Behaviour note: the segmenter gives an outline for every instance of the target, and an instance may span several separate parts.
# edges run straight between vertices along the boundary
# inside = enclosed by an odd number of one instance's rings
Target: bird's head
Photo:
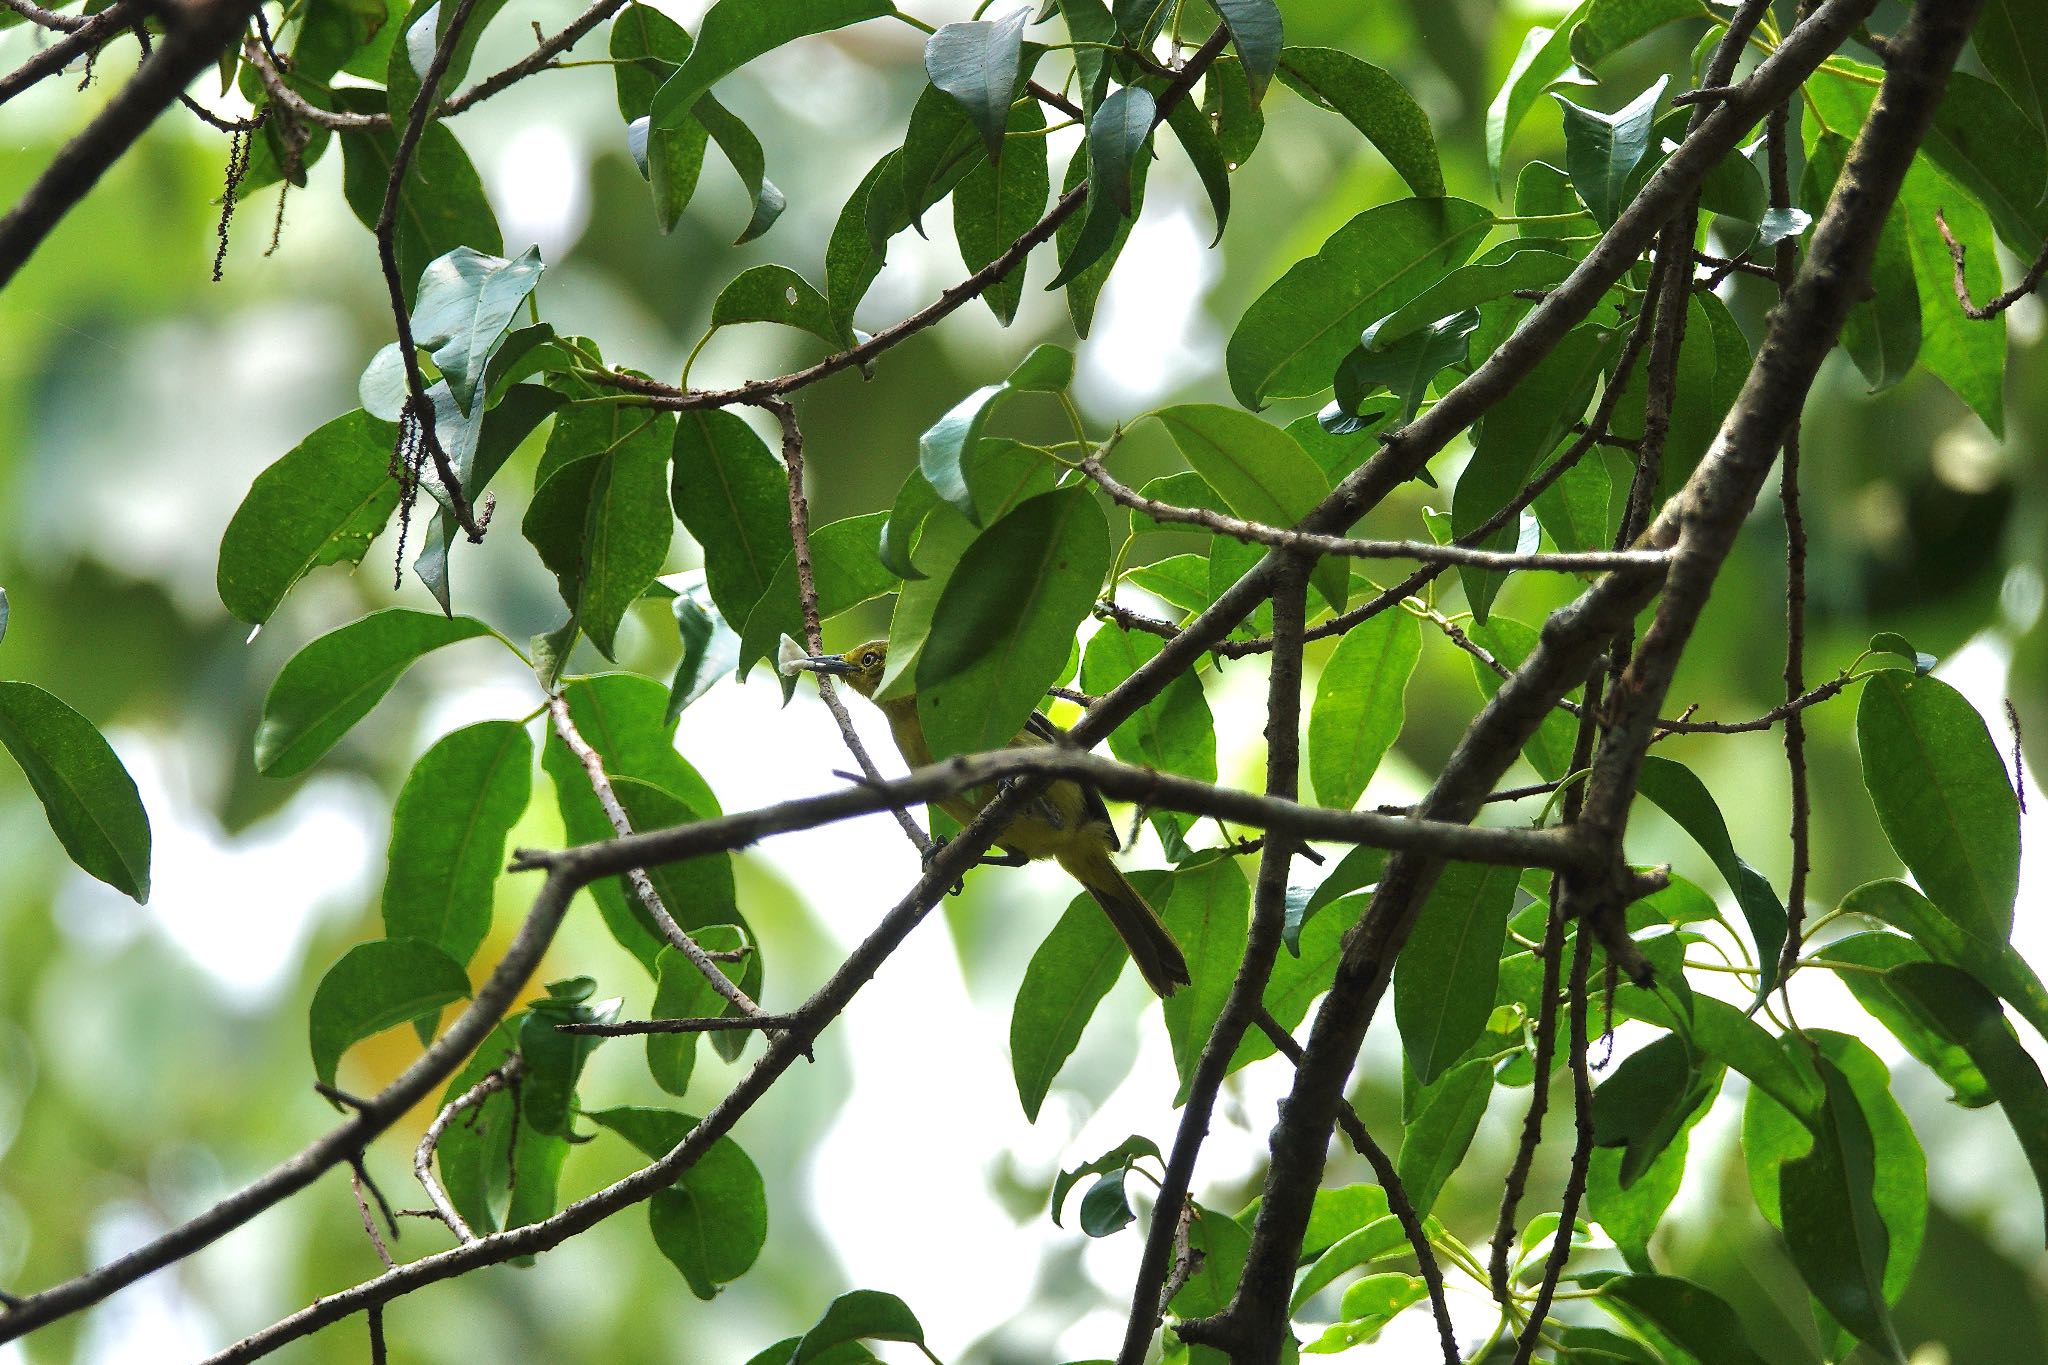
[[[886,664],[888,647],[886,640],[873,640],[842,654],[813,655],[791,660],[786,667],[840,678],[861,695],[872,698],[880,686]]]

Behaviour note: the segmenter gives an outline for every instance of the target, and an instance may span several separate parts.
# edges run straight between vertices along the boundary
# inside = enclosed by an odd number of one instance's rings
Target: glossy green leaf
[[[631,2],[614,18],[609,42],[619,110],[627,125],[627,147],[650,186],[660,231],[672,231],[693,195],[702,169],[709,132],[694,116],[684,116],[674,127],[654,128],[649,115],[656,92],[685,62],[693,44],[688,34],[673,20],[651,6]]]
[[[890,238],[913,226],[921,233],[923,212],[944,198],[972,168],[986,161],[986,150],[978,132],[955,101],[929,86],[914,104],[903,144],[891,170],[879,178],[868,202],[866,227],[871,248],[880,253]]]
[[[1123,580],[1136,586],[1185,613],[1199,612],[1213,600],[1209,592],[1209,560],[1203,555],[1187,554],[1172,556],[1127,570]]]
[[[721,1137],[671,1186],[654,1194],[649,1204],[649,1225],[657,1248],[679,1270],[695,1296],[706,1301],[752,1266],[766,1240],[768,1209],[760,1170],[732,1139]],[[589,1119],[619,1134],[649,1158],[660,1158],[682,1142],[699,1121],[691,1115],[656,1109],[616,1108],[590,1113]]]
[[[505,259],[462,246],[429,264],[420,280],[412,318],[415,343],[429,352],[463,412],[470,411],[486,366],[504,332],[537,284],[543,268],[537,247],[530,247],[516,259]]]
[[[490,931],[494,889],[510,831],[526,809],[531,790],[532,743],[523,725],[509,721],[487,721],[459,729],[438,740],[414,765],[395,803],[381,910],[386,937],[424,940],[466,967]]]
[[[829,237],[826,252],[826,295],[831,306],[833,323],[842,343],[851,342],[853,314],[886,260],[886,248],[877,249],[870,241],[866,223],[877,189],[882,187],[899,160],[899,153],[891,152],[878,161],[868,172],[843,207]]]
[[[1445,1073],[1437,1083],[1430,1086],[1416,1116],[1406,1127],[1397,1168],[1418,1216],[1427,1216],[1447,1180],[1462,1160],[1470,1146],[1491,1095],[1494,1080],[1491,1060],[1480,1058],[1461,1063]]]
[[[1580,1278],[1598,1291],[1594,1301],[1631,1324],[1647,1327],[1697,1358],[1704,1365],[1767,1365],[1764,1359],[1750,1345],[1739,1316],[1726,1301],[1697,1284],[1671,1276],[1646,1274],[1609,1275],[1605,1273]]]
[[[2006,332],[2003,314],[1982,322],[1963,315],[1955,295],[1953,262],[1934,218],[1938,212],[1965,249],[1965,278],[1974,300],[1983,303],[2002,288],[1991,221],[1970,196],[1923,158],[1915,157],[1901,190],[1897,210],[1903,228],[1918,294],[1921,334],[1918,361],[1970,407],[1996,436],[2004,432],[2003,396]]]
[[[1941,963],[1909,963],[1889,970],[1885,980],[1936,1023],[1949,1040],[1968,1052],[2002,1106],[2043,1194],[2044,1217],[2048,1217],[2048,1083],[2000,1010],[1997,1000],[1969,974]]]
[[[761,236],[778,220],[788,201],[781,190],[766,178],[765,154],[759,140],[746,123],[728,110],[713,96],[706,94],[699,99],[691,115],[718,145],[740,178],[750,206],[750,220],[734,240],[734,245],[742,245]]]
[[[982,135],[992,161],[1002,156],[1013,96],[1018,83],[1023,29],[1031,16],[1029,9],[1019,9],[998,19],[944,24],[927,40],[923,62],[933,85],[957,101]]]
[[[1001,158],[986,159],[967,173],[954,190],[952,215],[956,241],[964,265],[971,272],[980,271],[1010,248],[1045,212],[1050,186],[1045,114],[1035,100],[1023,100],[1010,109],[1007,127],[1012,135]],[[1012,321],[1021,302],[1027,271],[1022,261],[1004,277],[983,290],[982,299],[1004,326]]]
[[[1447,863],[1423,907],[1397,967],[1394,980],[1395,1014],[1405,1053],[1419,1080],[1427,1086],[1458,1061],[1483,1032],[1493,1006],[1507,919],[1512,910],[1519,869],[1455,862]]]
[[[1285,528],[1295,526],[1329,494],[1329,480],[1288,432],[1247,413],[1214,404],[1184,404],[1157,410],[1153,415],[1163,424],[1190,465],[1239,518]],[[1335,611],[1347,604],[1349,567],[1337,559],[1320,561],[1312,571],[1312,583]]]
[[[1034,1122],[1053,1081],[1076,1046],[1090,1018],[1129,960],[1114,929],[1093,898],[1085,893],[1075,898],[1031,957],[1014,1001],[1009,1033],[1011,1068],[1026,1119]],[[1130,877],[1143,895],[1153,896],[1166,885],[1166,874],[1139,872]]]
[[[2040,23],[2040,15],[2024,0],[1989,0],[1973,32],[1974,49],[1988,74],[2037,129],[2048,128],[2048,27]]]
[[[1216,222],[1216,232],[1210,243],[1212,247],[1221,240],[1229,217],[1231,202],[1229,177],[1231,168],[1221,148],[1212,125],[1191,100],[1183,99],[1173,105],[1165,121],[1175,136],[1204,187]]]
[[[1112,92],[1089,120],[1086,148],[1090,192],[1081,230],[1072,250],[1063,254],[1059,273],[1049,288],[1063,287],[1121,243],[1120,220],[1135,219],[1141,201],[1135,169],[1149,158],[1148,143],[1157,112],[1153,95],[1143,87],[1127,86]]]
[[[1625,984],[1617,995],[1617,1008],[1633,1018],[1668,1028],[1689,1046],[1690,1054],[1710,1059],[1744,1075],[1754,1087],[1764,1091],[1810,1126],[1816,1125],[1820,1098],[1811,1073],[1792,1064],[1780,1042],[1739,1008],[1709,996],[1689,993],[1675,1012],[1670,1001],[1672,983],[1660,982],[1651,992]],[[1649,948],[1664,940],[1651,940],[1643,946]]]
[[[812,529],[811,544],[821,619],[830,618],[897,586],[897,580],[882,566],[877,555],[878,538],[886,516],[876,513],[829,523]],[[786,552],[742,629],[738,671],[743,677],[756,661],[772,656],[781,637],[802,640],[803,620],[793,554]]]
[[[358,564],[398,503],[399,491],[388,469],[397,438],[397,427],[358,409],[324,424],[257,477],[227,526],[221,542],[216,581],[221,601],[236,618],[257,626],[267,621],[289,590],[311,569],[332,563]]]
[[[657,127],[675,127],[696,106],[699,97],[726,75],[767,52],[799,38],[894,13],[890,0],[720,0],[706,13],[688,57],[681,68],[656,92],[650,112]]]
[[[2000,936],[1962,922],[1934,906],[1924,895],[1904,882],[1886,879],[1865,884],[1850,891],[1840,904],[1845,913],[1867,915],[1909,933],[1934,959],[1965,971],[2008,1002],[2039,1031],[2048,1032],[2048,992],[2026,961]]]
[[[1063,671],[1078,627],[1088,616],[1110,566],[1111,549],[1102,509],[1085,490],[1077,489],[1032,497],[987,529],[964,553],[938,601],[928,638],[916,665],[917,713],[934,758],[1006,747],[1022,730],[1026,718]]]
[[[1296,1311],[1347,1271],[1374,1261],[1405,1253],[1410,1246],[1399,1219],[1389,1212],[1363,1221],[1357,1228],[1340,1236],[1317,1255],[1297,1284],[1293,1296],[1293,1305]],[[1304,1256],[1314,1254],[1310,1247],[1304,1246]]]
[[[656,963],[657,988],[650,1014],[651,1018],[716,1018],[732,1012],[733,1007],[710,983],[696,965],[672,947],[663,947]],[[680,1096],[687,1092],[696,1059],[698,1035],[691,1033],[656,1033],[648,1035],[646,1048],[649,1071],[656,1083],[669,1094]],[[748,947],[747,935],[736,925],[711,925],[695,928],[690,936],[708,952],[733,952]],[[718,961],[718,969],[729,981],[742,982],[747,958],[734,961]]]
[[[1153,158],[1148,155],[1137,157],[1130,170],[1131,206],[1129,213],[1120,212],[1107,196],[1090,196],[1082,211],[1060,223],[1055,238],[1060,268],[1048,289],[1065,288],[1069,313],[1078,336],[1088,336],[1099,296],[1142,210],[1144,192]],[[1063,176],[1061,195],[1075,190],[1090,175],[1089,146],[1085,143],[1076,149]]]
[[[1227,344],[1226,363],[1233,394],[1244,407],[1257,408],[1274,398],[1312,395],[1329,387],[1333,374],[1367,324],[1390,315],[1473,255],[1492,224],[1492,214],[1475,203],[1448,198],[1401,200],[1360,213],[1329,238],[1315,256],[1294,265],[1247,309]]]
[[[1546,715],[1523,747],[1522,753],[1543,781],[1557,781],[1569,773],[1578,730],[1576,722],[1570,715],[1553,710]],[[1518,669],[1538,645],[1537,630],[1517,620],[1495,613],[1468,628],[1469,636],[1509,670]],[[1498,691],[1503,681],[1497,673],[1475,658],[1471,660],[1473,672],[1482,693],[1490,698]]]
[[[1524,118],[1545,92],[1565,78],[1571,67],[1570,46],[1574,31],[1593,0],[1587,0],[1552,28],[1537,26],[1528,29],[1506,79],[1488,107],[1486,119],[1486,152],[1497,192],[1504,187],[1505,149]]]
[[[1936,907],[1974,937],[2003,940],[2010,935],[2019,879],[2019,806],[2004,765],[1983,719],[1958,691],[1937,679],[1884,670],[1867,678],[1857,714],[1857,734],[1865,783],[1887,838]]]
[[[1260,98],[1273,75],[1281,55],[1283,43],[1282,19],[1277,0],[1213,0],[1213,7],[1229,29],[1234,47],[1245,71],[1253,98]]]
[[[1596,1146],[1591,1153],[1586,1182],[1586,1210],[1611,1238],[1631,1269],[1645,1274],[1654,1271],[1648,1245],[1682,1184],[1691,1130],[1712,1106],[1723,1071],[1716,1067],[1711,1074],[1713,1090],[1684,1116],[1661,1150],[1645,1168],[1633,1172],[1634,1179],[1624,1185],[1622,1172],[1628,1149]]]
[[[462,966],[434,945],[411,939],[383,939],[357,945],[326,971],[315,990],[308,1009],[309,1038],[315,1075],[322,1084],[332,1085],[341,1055],[353,1044],[470,995],[469,981]]]
[[[711,306],[710,325],[716,327],[755,322],[769,322],[802,330],[835,347],[842,339],[825,297],[798,273],[783,266],[770,264],[750,267],[728,283]],[[685,413],[678,416],[685,419],[694,414]]]
[[[577,1139],[571,1119],[579,1111],[575,1093],[585,1064],[599,1039],[560,1031],[560,1024],[615,1023],[620,1003],[616,998],[593,1006],[589,1001],[597,983],[590,977],[580,977],[548,983],[547,996],[533,1002],[520,1026],[518,1047],[526,1063],[519,1084],[520,1114],[528,1129],[564,1139]]]
[[[788,480],[784,465],[742,418],[721,408],[678,413],[672,453],[670,496],[675,515],[702,549],[706,585],[724,620],[743,625],[791,551]]]
[[[1321,47],[1288,48],[1281,56],[1277,71],[1283,82],[1317,103],[1343,116],[1380,151],[1417,197],[1431,198],[1445,194],[1435,141],[1428,117],[1401,83],[1387,71],[1337,49]]]
[[[1877,1168],[1871,1127],[1845,1074],[1824,1056],[1815,1062],[1826,1096],[1810,1152],[1783,1164],[1780,1170],[1780,1212],[1788,1251],[1810,1290],[1831,1314],[1870,1346],[1903,1361],[1903,1352],[1884,1303],[1884,1278],[1890,1238],[1876,1203]]]
[[[1684,1038],[1666,1034],[1623,1060],[1596,1088],[1594,1099],[1594,1141],[1599,1147],[1624,1149],[1618,1176],[1620,1187],[1627,1191],[1655,1162],[1719,1087],[1719,1066],[1703,1069],[1697,1055]]]
[[[1567,334],[1508,395],[1487,412],[1474,441],[1474,454],[1459,477],[1452,503],[1452,532],[1461,542],[1510,503],[1585,414],[1595,386],[1614,349],[1613,338],[1583,326]],[[1483,623],[1507,575],[1460,565],[1459,575],[1477,620]],[[1478,543],[1482,548],[1509,552],[1516,547],[1518,528],[1513,520]]]
[[[1952,1089],[1952,1102],[1969,1109],[1992,1104],[1996,1098],[1973,1060],[1911,999],[1899,991],[1882,975],[1890,969],[1907,963],[1934,960],[1926,949],[1914,940],[1899,934],[1872,931],[1853,934],[1830,942],[1814,957],[1866,969],[1839,972],[1838,978],[1870,1016],[1877,1019],[1910,1054]]]
[[[1202,113],[1215,129],[1219,149],[1231,166],[1241,166],[1250,159],[1262,138],[1265,122],[1263,110],[1252,96],[1242,63],[1226,54],[1211,65],[1203,81]]]
[[[1358,344],[1339,364],[1333,380],[1338,408],[1350,417],[1364,414],[1366,401],[1382,390],[1390,391],[1398,401],[1397,424],[1412,420],[1435,377],[1448,366],[1462,364],[1467,357],[1468,341],[1480,322],[1478,310],[1467,310],[1425,325],[1392,342],[1380,344],[1375,328],[1367,328]]]
[[[1199,678],[1189,672],[1180,674],[1115,729],[1107,739],[1112,753],[1122,761],[1207,782],[1216,780],[1216,738],[1213,718]],[[1158,655],[1164,646],[1158,638],[1130,630],[1097,631],[1090,639],[1082,655],[1079,686],[1091,695],[1105,695]]]
[[[285,664],[268,694],[254,743],[257,770],[276,778],[293,777],[307,770],[375,705],[417,658],[440,647],[489,633],[487,626],[473,619],[393,608],[375,612],[309,643]]]
[[[1163,1002],[1162,1008],[1179,1082],[1176,1103],[1184,1102],[1193,1072],[1243,960],[1248,936],[1250,886],[1236,860],[1226,858],[1175,873],[1160,915],[1187,958],[1192,981]]]
[[[1611,225],[1628,198],[1627,184],[1651,147],[1656,105],[1668,81],[1662,77],[1613,115],[1586,108],[1558,95],[1554,96],[1563,111],[1567,169],[1577,191],[1602,227]]]
[[[1082,1179],[1114,1170],[1127,1168],[1140,1157],[1150,1157],[1163,1163],[1163,1157],[1156,1144],[1142,1135],[1133,1135],[1101,1155],[1070,1170],[1062,1169],[1055,1178],[1051,1191],[1049,1213],[1055,1226],[1060,1226],[1067,1195]]]
[[[672,419],[666,414],[639,413],[615,404],[566,412],[556,422],[522,529],[556,577],[565,603],[571,607],[584,631],[607,657],[613,656],[616,632],[625,612],[659,573],[667,555],[673,528],[666,493]]]
[[[1855,304],[1844,324],[1841,341],[1874,393],[1893,386],[1909,373],[1921,347],[1922,317],[1904,211],[1896,208],[1881,231],[1872,270],[1870,297]],[[1802,188],[1802,202],[1816,206],[1824,203],[1838,179],[1849,148],[1848,140],[1830,133],[1819,138],[1809,152]]]
[[[1083,1194],[1079,1211],[1079,1225],[1084,1234],[1093,1239],[1112,1235],[1135,1220],[1135,1215],[1129,1205],[1125,1184],[1128,1168],[1120,1167],[1100,1175]]]
[[[1570,47],[1574,58],[1581,66],[1596,67],[1611,56],[1670,23],[1714,17],[1701,0],[1596,0],[1585,9],[1577,29],[1572,33]]]
[[[503,253],[503,238],[476,171],[457,138],[441,121],[429,121],[420,139],[399,196],[394,241],[399,275],[410,307],[419,278],[429,263],[462,246],[494,255]],[[350,129],[338,133],[344,156],[343,196],[363,226],[373,228],[380,215],[396,150],[396,135],[390,128]],[[387,112],[384,91],[346,88],[333,91],[337,108],[346,113],[379,114]]]
[[[969,454],[977,451],[985,424],[997,405],[1010,396],[1024,392],[1053,393],[1065,390],[1073,381],[1074,353],[1058,345],[1042,344],[1034,348],[1001,383],[984,386],[962,400],[921,435],[919,443],[920,471],[939,496],[979,525],[980,517],[965,461]]]
[[[1562,241],[1527,237],[1507,240],[1485,251],[1476,260],[1445,273],[1429,288],[1384,319],[1378,320],[1373,332],[1376,344],[1387,345],[1441,319],[1480,305],[1509,297],[1517,290],[1546,289],[1563,280],[1577,262]]]
[[[1777,959],[1785,937],[1786,910],[1769,881],[1735,852],[1723,817],[1709,790],[1691,770],[1672,760],[1649,756],[1644,760],[1637,791],[1665,812],[1709,855],[1735,895],[1753,939],[1764,974],[1759,990],[1774,988],[1778,973]]]
[[[91,722],[49,692],[26,682],[0,680],[0,742],[19,765],[43,807],[50,826],[75,866],[143,904],[150,892],[151,832],[148,817],[133,781],[117,755]]]
[[[1382,612],[1342,636],[1319,677],[1308,725],[1308,759],[1313,787],[1320,804],[1348,810],[1358,802],[1378,765],[1398,735],[1405,718],[1404,692],[1421,652],[1420,623],[1412,614],[1398,609]]]
[[[739,638],[700,586],[680,593],[671,604],[683,650],[672,679],[665,719],[670,723],[717,682],[733,675],[739,653]]]
[[[905,1303],[895,1295],[879,1291],[859,1290],[838,1297],[799,1343],[794,1353],[789,1357],[788,1365],[827,1365],[826,1354],[841,1344],[862,1340],[883,1340],[923,1344],[923,1327]]]

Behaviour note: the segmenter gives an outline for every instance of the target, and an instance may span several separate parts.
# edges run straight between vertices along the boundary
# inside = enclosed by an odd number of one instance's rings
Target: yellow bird
[[[1190,980],[1186,959],[1158,915],[1120,871],[1110,855],[1121,847],[1110,814],[1099,794],[1075,780],[1057,780],[1029,802],[1003,829],[996,841],[1009,855],[1009,865],[1052,857],[1094,897],[1129,950],[1147,984],[1163,998]],[[873,702],[887,663],[887,642],[877,640],[840,655],[815,655],[793,660],[786,666],[844,679],[856,691]],[[915,769],[933,761],[912,695],[876,701],[906,762]],[[940,800],[937,805],[964,826],[997,796],[996,786],[973,788]],[[1034,711],[1012,748],[1058,743],[1063,733],[1048,718]]]

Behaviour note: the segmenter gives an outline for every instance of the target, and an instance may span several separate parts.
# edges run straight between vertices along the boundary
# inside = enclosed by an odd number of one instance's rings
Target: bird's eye
[[[875,667],[880,661],[880,655],[875,651],[868,651],[861,657],[861,665],[865,668]]]

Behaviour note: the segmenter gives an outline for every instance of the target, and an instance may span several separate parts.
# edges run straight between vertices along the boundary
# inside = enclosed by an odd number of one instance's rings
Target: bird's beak
[[[855,668],[839,655],[809,655],[789,660],[785,668],[792,671],[806,671],[829,676],[842,676],[851,674]]]

